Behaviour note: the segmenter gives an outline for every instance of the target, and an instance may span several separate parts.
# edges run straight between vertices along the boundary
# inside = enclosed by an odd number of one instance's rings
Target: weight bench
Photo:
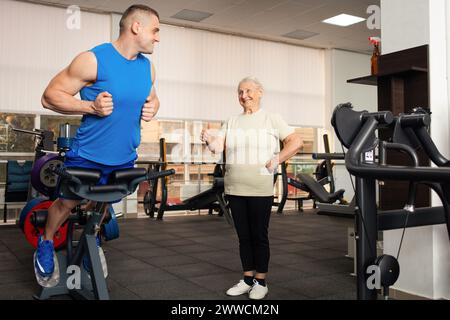
[[[311,194],[311,199],[324,203],[333,203],[337,201],[337,200],[342,201],[345,190],[344,189],[340,189],[333,193],[329,193],[323,186],[323,185],[310,176],[306,174],[298,174],[300,181],[290,178],[288,178],[288,184]]]

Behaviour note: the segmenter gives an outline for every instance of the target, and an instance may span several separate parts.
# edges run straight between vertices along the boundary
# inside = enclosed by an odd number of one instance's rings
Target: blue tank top
[[[112,95],[113,103],[113,113],[103,118],[93,115],[84,115],[74,140],[72,152],[83,158],[105,165],[120,165],[135,160],[137,156],[136,149],[140,143],[140,121],[142,107],[150,93],[152,85],[150,61],[140,53],[135,60],[128,60],[117,51],[111,43],[106,43],[89,50],[95,54],[97,61],[97,80],[93,85],[82,88],[80,94],[82,100],[94,101],[99,93],[106,91]]]

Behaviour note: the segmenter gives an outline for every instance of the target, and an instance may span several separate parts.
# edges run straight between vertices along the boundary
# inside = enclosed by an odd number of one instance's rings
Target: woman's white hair
[[[264,91],[264,89],[262,85],[256,77],[253,77],[249,76],[244,78],[239,82],[238,87],[239,90],[240,85],[247,82],[250,82],[255,84],[259,90]]]

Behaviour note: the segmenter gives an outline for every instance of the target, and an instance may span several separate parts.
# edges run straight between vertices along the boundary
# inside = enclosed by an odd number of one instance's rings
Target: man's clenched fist
[[[94,114],[100,117],[105,117],[110,115],[113,111],[113,102],[112,95],[109,93],[105,91],[105,92],[100,93],[96,98],[92,106]]]
[[[145,104],[143,105],[141,117],[142,120],[148,122],[152,120],[156,113],[156,105],[154,101],[151,101],[151,96],[147,97]]]

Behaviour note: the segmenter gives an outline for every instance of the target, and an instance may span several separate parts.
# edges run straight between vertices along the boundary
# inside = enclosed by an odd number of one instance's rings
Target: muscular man
[[[65,167],[80,167],[100,170],[102,174],[99,184],[105,184],[110,173],[117,169],[133,167],[137,156],[136,149],[140,143],[140,120],[150,121],[159,110],[159,102],[153,84],[155,80],[155,67],[143,54],[152,54],[155,43],[159,41],[159,14],[153,9],[144,5],[133,5],[125,11],[120,21],[120,36],[115,42],[102,44],[75,57],[71,64],[59,73],[51,80],[42,97],[42,105],[46,108],[62,114],[83,116],[71,150],[66,156]],[[66,199],[58,198],[49,209],[45,231],[39,240],[34,262],[36,272],[44,279],[50,278],[54,271],[54,255],[53,238],[55,233],[68,217],[72,209],[79,204],[81,199]],[[79,91],[81,100],[74,97]]]

